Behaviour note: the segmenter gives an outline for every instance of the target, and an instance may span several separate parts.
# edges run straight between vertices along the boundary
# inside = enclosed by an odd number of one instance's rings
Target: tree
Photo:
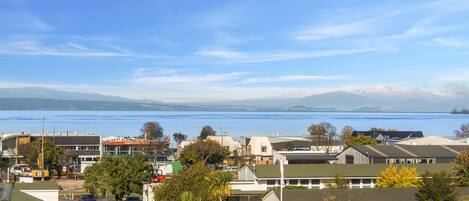
[[[456,182],[461,186],[469,186],[469,152],[467,151],[462,151],[458,156],[455,162],[454,161],[454,166],[453,168],[455,172]]]
[[[158,122],[154,121],[150,121],[144,123],[141,129],[141,134],[139,137],[144,139],[153,140],[160,140],[163,136],[164,131],[163,129]]]
[[[230,188],[228,185],[231,180],[231,175],[228,176],[229,173],[213,171],[206,167],[203,162],[198,162],[189,167],[189,168],[167,180],[159,186],[154,189],[154,197],[156,201],[172,201],[193,200],[216,201],[226,196]],[[190,196],[193,199],[185,199]]]
[[[206,125],[202,128],[199,138],[200,139],[204,140],[205,139],[209,136],[214,136],[216,135],[216,131],[214,131],[212,127],[208,125]]]
[[[465,138],[469,138],[469,123],[465,123],[467,124],[462,124],[460,128],[460,130],[458,130],[454,131],[455,135],[458,137]]]
[[[289,141],[290,142],[286,142],[283,146],[284,149],[289,151],[293,150],[294,147],[295,149],[295,144],[293,142]]]
[[[199,140],[194,143],[187,146],[181,151],[179,159],[180,162],[185,165],[190,165],[195,164],[198,162],[203,162],[209,164],[218,164],[223,162],[229,155],[229,151],[225,149],[220,145],[217,142],[209,140],[205,141]]]
[[[385,129],[383,128],[379,128],[373,127],[369,130],[372,131],[377,132],[381,131],[385,131]]]
[[[99,192],[103,194],[109,192],[115,196],[115,200],[122,200],[123,197],[132,193],[141,193],[143,186],[143,182],[152,177],[152,167],[145,161],[144,157],[140,155],[130,156],[127,155],[116,157],[109,155],[105,155],[96,163],[92,166],[85,169],[85,181],[84,185],[87,191],[93,194]]]
[[[222,201],[222,198],[227,196],[230,195],[231,190],[230,187],[229,183],[232,179],[233,175],[229,172],[219,171],[211,171],[205,178],[205,179],[208,184],[209,191],[211,195],[211,196],[214,200],[219,199],[217,200]]]
[[[415,195],[418,201],[457,201],[456,195],[457,196],[456,188],[451,183],[451,179],[446,173],[442,172],[440,173],[430,174],[428,173],[423,177],[422,184],[419,188],[417,193]]]
[[[308,132],[309,132],[312,139],[312,145],[315,146],[330,146],[336,135],[336,128],[331,124],[327,122],[321,122],[318,124],[311,124],[308,128]]]
[[[352,126],[344,126],[341,130],[341,137],[343,141],[345,141],[349,138],[352,137],[352,136],[354,129]]]
[[[343,176],[336,174],[333,180],[327,183],[326,184],[326,188],[329,189],[347,189],[349,186],[349,180],[345,179]]]
[[[63,149],[55,145],[55,143],[45,138],[43,143],[44,147],[44,167],[47,169],[56,169],[60,167],[61,163],[64,153]],[[42,144],[42,140],[36,140],[38,141],[31,142],[26,145],[22,148],[23,150],[23,160],[31,166],[38,166],[38,164],[40,157],[40,152]]]
[[[345,146],[347,147],[355,145],[374,145],[378,143],[373,139],[373,138],[369,136],[368,136],[361,135],[353,137],[353,136],[346,139],[345,142]]]
[[[182,143],[181,142],[186,140],[187,139],[187,135],[184,134],[180,132],[176,132],[173,134],[173,138],[175,142],[176,142],[178,146]]]
[[[376,184],[378,188],[413,188],[418,187],[420,183],[417,176],[417,172],[415,167],[401,167],[399,171],[396,165],[390,165],[382,171],[379,175],[377,181],[376,179]]]

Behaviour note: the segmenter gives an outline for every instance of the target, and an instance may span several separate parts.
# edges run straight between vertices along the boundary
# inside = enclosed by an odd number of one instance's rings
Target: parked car
[[[17,176],[23,176],[23,175],[26,171],[27,167],[27,164],[15,164],[17,165],[13,165],[10,169],[10,173],[11,173]]]
[[[79,201],[97,201],[97,200],[95,196],[90,194],[84,194],[80,197]]]
[[[127,197],[126,200],[127,201],[140,201],[142,200],[138,197],[130,196],[131,197]]]

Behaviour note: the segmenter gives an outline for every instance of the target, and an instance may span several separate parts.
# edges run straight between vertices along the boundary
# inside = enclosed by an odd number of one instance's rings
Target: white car
[[[10,173],[11,173],[17,176],[22,176],[24,174],[27,167],[27,164],[15,164],[17,165],[13,165],[10,169]]]

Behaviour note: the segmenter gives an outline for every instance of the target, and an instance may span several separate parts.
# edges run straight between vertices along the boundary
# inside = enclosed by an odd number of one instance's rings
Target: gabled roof
[[[415,195],[418,189],[414,188],[383,188],[367,189],[328,189],[324,190],[312,189],[285,189],[283,193],[283,200],[306,201],[319,201],[328,200],[332,195],[335,199],[333,200],[349,200],[372,201],[397,201],[395,200],[404,201],[415,201]],[[459,188],[458,193],[459,196],[469,196],[469,188],[465,188]],[[264,196],[263,200],[268,196],[272,196],[271,192],[274,193],[277,199],[280,197],[280,193],[278,189],[272,191]]]
[[[355,149],[360,152],[369,157],[380,158],[405,158],[426,157],[431,158],[435,157],[440,158],[453,158],[457,157],[458,153],[464,150],[469,150],[469,145],[398,145],[394,144],[394,145],[357,145],[349,147]]]
[[[369,136],[373,138],[376,138],[381,135],[387,139],[391,139],[398,140],[410,138],[416,138],[423,137],[423,132],[421,131],[353,131],[352,136],[357,136],[362,135]]]
[[[284,174],[285,178],[312,178],[333,177],[336,175],[341,175],[345,177],[375,177],[389,165],[387,164],[292,164],[288,165],[284,165]],[[280,165],[258,165],[254,167],[252,166],[248,166],[257,178],[280,178]],[[416,167],[418,175],[422,175],[426,172],[439,172],[443,171],[448,172],[452,172],[453,168],[452,164],[398,164],[399,168],[401,166]]]

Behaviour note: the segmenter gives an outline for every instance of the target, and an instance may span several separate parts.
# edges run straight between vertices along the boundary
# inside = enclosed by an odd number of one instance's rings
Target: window
[[[313,179],[312,181],[311,179],[311,184],[314,185],[319,185],[320,184],[320,180],[318,179]]]
[[[363,184],[367,185],[371,184],[371,179],[363,179],[362,182]]]
[[[267,180],[267,185],[275,185],[276,183],[276,181],[274,180]]]
[[[267,152],[267,147],[265,146],[261,146],[261,152]]]
[[[289,184],[292,185],[297,185],[298,184],[298,180],[289,180]]]
[[[301,181],[300,179],[300,184],[303,185],[308,185],[309,184],[309,180],[303,179]]]
[[[360,179],[353,179],[351,180],[352,184],[353,185],[359,185],[360,183]]]
[[[352,155],[347,155],[345,156],[346,164],[353,164],[354,162],[354,156]]]

